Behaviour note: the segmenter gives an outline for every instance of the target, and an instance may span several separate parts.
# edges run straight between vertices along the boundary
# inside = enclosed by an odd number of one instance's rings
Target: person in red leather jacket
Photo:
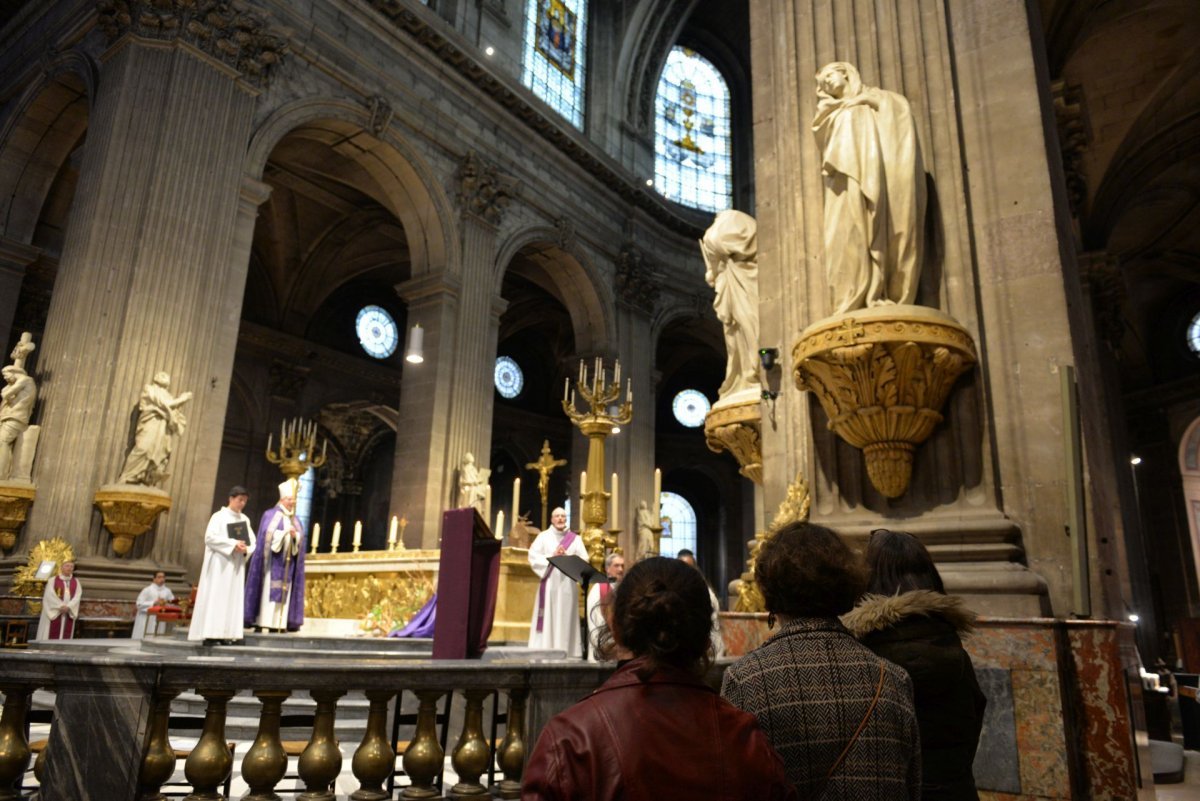
[[[615,592],[610,642],[600,644],[614,655],[632,657],[590,696],[550,720],[541,733],[524,774],[521,798],[530,801],[569,799],[648,801],[689,797],[720,801],[748,800],[767,801],[799,799],[780,760],[751,716],[725,701],[701,679],[710,664],[711,612],[707,587],[700,573],[677,560],[658,557],[641,561],[630,570]]]

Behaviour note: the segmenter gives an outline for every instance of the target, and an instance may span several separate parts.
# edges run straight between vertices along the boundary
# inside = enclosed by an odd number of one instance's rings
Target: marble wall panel
[[[1013,691],[1010,673],[1004,668],[976,666],[976,676],[987,699],[982,732],[973,769],[978,789],[1018,793],[1021,789]]]

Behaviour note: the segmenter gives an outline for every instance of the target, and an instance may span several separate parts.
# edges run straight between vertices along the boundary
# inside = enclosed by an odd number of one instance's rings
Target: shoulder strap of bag
[[[878,703],[883,687],[886,667],[886,663],[882,658],[879,662],[879,677],[875,693],[870,705],[853,735],[837,759],[829,769],[825,778],[826,784],[838,769],[861,734]]]

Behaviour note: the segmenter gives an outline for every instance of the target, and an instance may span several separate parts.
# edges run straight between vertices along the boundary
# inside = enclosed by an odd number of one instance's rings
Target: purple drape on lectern
[[[269,622],[257,622],[261,598],[266,559],[271,558],[270,567],[273,581],[282,581],[284,572],[284,557],[282,553],[275,553],[270,550],[270,527],[276,515],[282,512],[282,507],[276,505],[262,514],[257,532],[257,543],[248,566],[244,597],[244,626],[264,625]],[[291,590],[288,606],[286,627],[287,631],[297,631],[303,625],[304,617],[306,539],[302,522],[297,515],[293,520],[298,532],[298,553],[288,564],[288,580]],[[273,589],[272,598],[277,601],[282,598],[282,589]]]
[[[500,546],[487,524],[473,508],[444,511],[438,579],[439,606],[436,621],[433,646],[433,659],[454,659],[479,658],[487,646],[487,640],[492,628],[499,574]]]
[[[404,627],[391,632],[386,636],[398,638],[429,638],[433,636],[436,617],[437,596],[435,592],[425,604]]]

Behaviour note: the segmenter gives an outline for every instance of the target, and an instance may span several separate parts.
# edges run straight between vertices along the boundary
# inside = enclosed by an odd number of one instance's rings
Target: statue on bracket
[[[24,369],[26,358],[36,347],[29,332],[24,332],[11,354],[13,363],[0,369],[4,383],[0,391],[0,481],[9,480],[29,481],[31,474],[32,461],[40,427],[29,425],[37,395],[37,387],[35,381]]]
[[[726,376],[718,392],[720,400],[750,389],[756,398],[760,390],[757,351],[759,346],[758,275],[756,233],[756,220],[749,215],[735,210],[725,210],[718,213],[700,243],[706,266],[705,280],[715,291],[713,307],[723,327],[727,353]]]
[[[170,375],[160,371],[143,389],[139,404],[139,415],[137,420],[134,444],[126,459],[117,484],[157,486],[168,477],[167,467],[175,442],[185,429],[187,422],[179,407],[192,400],[192,392],[185,392],[178,396],[172,396],[169,390]]]
[[[650,507],[646,500],[640,501],[636,512],[637,537],[636,554],[638,560],[658,555],[659,544],[656,530],[661,531],[660,521],[655,519],[654,511]]]
[[[856,67],[846,62],[832,62],[816,75],[818,102],[813,128],[821,153],[821,165],[824,182],[824,252],[828,292],[833,316],[861,308],[893,304],[910,305],[915,302],[922,262],[926,195],[925,173],[914,120],[908,101],[900,94],[864,84]]]
[[[468,452],[463,457],[459,470],[459,508],[474,507],[482,514],[486,513],[486,507],[488,487],[487,483],[490,476],[490,469],[478,467],[475,463],[475,458],[472,453]]]

